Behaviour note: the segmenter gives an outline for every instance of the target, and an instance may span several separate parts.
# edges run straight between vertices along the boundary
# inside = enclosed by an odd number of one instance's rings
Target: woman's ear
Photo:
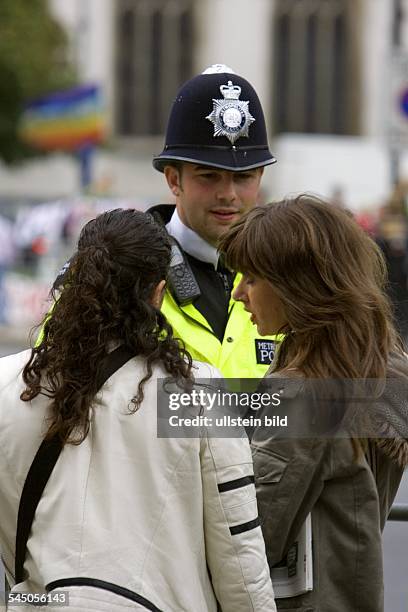
[[[150,302],[155,308],[160,309],[163,301],[166,283],[166,282],[163,278],[157,285],[154,289],[151,296],[150,301]]]

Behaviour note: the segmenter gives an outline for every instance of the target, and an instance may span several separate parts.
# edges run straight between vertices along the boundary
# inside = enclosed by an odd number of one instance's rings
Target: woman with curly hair
[[[0,359],[0,546],[11,590],[8,600],[19,604],[16,610],[26,609],[21,602],[44,601],[46,592],[52,604],[68,589],[70,610],[118,611],[122,610],[217,611],[217,599],[225,612],[276,610],[263,541],[257,517],[251,455],[246,439],[178,438],[157,437],[157,390],[160,379],[168,379],[182,388],[192,389],[193,376],[207,379],[220,376],[212,366],[192,362],[159,309],[172,251],[167,234],[148,214],[132,210],[115,210],[101,215],[84,226],[67,273],[65,285],[45,323],[42,340],[35,349]],[[239,508],[229,510],[239,498]]]
[[[408,459],[408,361],[394,328],[389,301],[384,291],[386,279],[384,259],[378,247],[360,228],[348,212],[309,195],[302,195],[272,204],[256,207],[229,230],[220,245],[230,266],[244,273],[234,297],[244,303],[261,335],[283,333],[283,338],[263,385],[277,386],[282,398],[280,410],[288,416],[288,429],[257,428],[253,433],[252,445],[259,511],[270,567],[278,564],[289,551],[293,559],[297,553],[294,544],[307,517],[311,512],[313,553],[313,590],[296,596],[277,600],[277,609],[322,612],[381,612],[383,608],[383,583],[381,533]]]

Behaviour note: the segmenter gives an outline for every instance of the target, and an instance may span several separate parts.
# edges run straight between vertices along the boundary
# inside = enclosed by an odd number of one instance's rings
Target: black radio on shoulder
[[[172,240],[171,253],[171,260],[167,278],[168,288],[179,305],[187,305],[200,296],[201,292],[188,261],[187,260],[176,242]]]

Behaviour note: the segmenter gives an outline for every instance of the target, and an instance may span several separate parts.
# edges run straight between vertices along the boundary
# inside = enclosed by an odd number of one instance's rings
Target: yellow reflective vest
[[[181,338],[184,342],[187,350],[195,360],[206,362],[218,368],[225,378],[263,378],[271,362],[276,342],[282,340],[283,336],[275,336],[261,337],[257,332],[256,326],[251,323],[249,313],[245,311],[242,302],[238,302],[230,298],[228,322],[222,343],[216,336],[204,316],[191,304],[183,306],[178,305],[170,293],[166,291],[162,307],[162,311],[173,329],[174,336]],[[35,343],[36,347],[41,343],[43,336],[43,326]],[[237,274],[234,283],[233,291],[240,282],[241,275]],[[52,306],[48,314],[52,317]]]
[[[245,311],[242,302],[238,302],[230,298],[228,322],[222,343],[214,334],[209,324],[201,313],[191,304],[183,306],[178,305],[170,293],[166,290],[162,311],[173,328],[175,336],[183,340],[187,349],[195,360],[207,362],[218,368],[225,378],[263,378],[270,364],[273,353],[275,342],[281,340],[282,336],[260,337],[255,326],[251,323],[249,313]],[[234,290],[240,280],[240,275],[237,274],[234,283]]]

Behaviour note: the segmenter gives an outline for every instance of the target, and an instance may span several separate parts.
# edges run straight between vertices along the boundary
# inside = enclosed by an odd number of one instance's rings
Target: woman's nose
[[[236,288],[233,292],[232,296],[234,300],[238,301],[242,301],[244,302],[246,297],[242,281],[240,281],[240,282]]]

